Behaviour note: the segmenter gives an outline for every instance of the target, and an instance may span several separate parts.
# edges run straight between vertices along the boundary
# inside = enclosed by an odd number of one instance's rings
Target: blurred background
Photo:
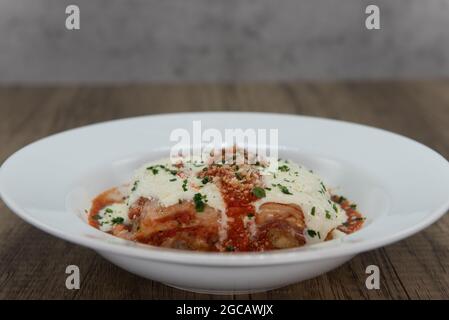
[[[0,0],[0,83],[13,84],[192,82],[288,81],[295,80],[398,79],[439,78],[449,76],[449,0],[378,0],[374,1],[352,0],[319,0],[309,1],[287,0],[169,0],[165,1],[149,0]],[[70,4],[79,5],[81,12],[81,30],[69,31],[65,28],[65,7]],[[377,4],[381,11],[381,30],[368,31],[365,27],[365,9],[368,4]]]

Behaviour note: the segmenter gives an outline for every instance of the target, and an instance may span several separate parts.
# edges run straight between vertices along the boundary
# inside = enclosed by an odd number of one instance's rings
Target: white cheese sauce
[[[98,212],[98,221],[100,230],[107,232],[111,231],[114,225],[123,224],[129,224],[128,212],[129,208],[126,204],[116,203],[105,207]]]
[[[286,204],[295,204],[300,206],[304,214],[305,222],[307,228],[304,233],[307,243],[314,243],[324,241],[328,233],[347,220],[346,212],[336,203],[331,200],[331,195],[321,179],[311,171],[290,161],[284,161],[280,160],[277,171],[268,171],[264,172],[262,177],[266,191],[266,197],[260,199],[255,202],[256,212],[262,204],[270,202]]]
[[[196,164],[188,162],[184,162],[182,167],[178,168],[172,164],[169,158],[145,164],[137,170],[134,176],[132,184],[130,186],[128,204],[131,205],[141,197],[155,199],[163,206],[167,207],[176,204],[180,201],[192,201],[195,194],[200,193],[206,197],[209,206],[223,212],[227,211],[218,186],[211,182],[203,183],[202,179],[196,176],[206,166],[201,164]]]
[[[304,235],[308,243],[315,243],[324,241],[328,233],[347,220],[346,212],[336,203],[331,200],[331,195],[321,179],[311,171],[290,161],[281,160],[276,171],[272,171],[268,168],[258,167],[262,176],[262,181],[265,188],[266,196],[255,202],[256,214],[262,204],[270,202],[285,204],[294,204],[299,205],[304,213],[306,228]],[[192,201],[195,194],[200,193],[205,197],[207,205],[220,211],[221,215],[219,236],[221,241],[225,240],[227,236],[227,227],[229,219],[226,214],[226,205],[219,189],[213,181],[205,182],[196,176],[206,165],[197,163],[185,162],[179,167],[172,164],[169,158],[147,163],[137,170],[129,187],[129,197],[126,205],[130,206],[141,197],[158,200],[161,206],[167,207],[176,204],[180,201]],[[253,235],[256,231],[256,226],[253,220],[244,222]],[[126,216],[127,206],[123,205],[115,209],[119,216]],[[100,227],[108,230],[110,223]],[[102,210],[105,219],[109,219]]]

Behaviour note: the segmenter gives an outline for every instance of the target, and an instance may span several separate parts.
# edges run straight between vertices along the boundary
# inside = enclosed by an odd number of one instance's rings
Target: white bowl
[[[442,216],[449,207],[449,163],[437,153],[421,144],[407,138],[386,131],[346,122],[289,115],[250,113],[186,113],[143,117],[102,123],[64,132],[41,140],[22,149],[9,158],[3,165],[0,172],[0,193],[6,204],[24,220],[53,235],[74,243],[91,248],[115,264],[133,273],[177,287],[198,292],[219,293],[244,293],[268,290],[317,276],[342,264],[358,253],[380,247],[402,239],[425,228]],[[336,192],[356,202],[360,210],[367,218],[364,229],[342,239],[302,248],[258,253],[203,253],[159,248],[126,241],[104,233],[88,225],[84,210],[90,206],[90,200],[101,191],[129,180],[134,169],[145,161],[165,156],[170,146],[169,135],[174,128],[192,128],[192,120],[202,120],[203,128],[248,128],[279,128],[280,156],[290,158],[304,164],[322,176],[327,183],[336,188]]]

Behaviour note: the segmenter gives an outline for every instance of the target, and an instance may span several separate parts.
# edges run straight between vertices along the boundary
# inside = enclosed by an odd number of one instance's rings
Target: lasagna
[[[292,161],[279,159],[275,168],[266,161],[239,164],[235,161],[198,162],[181,158],[174,161],[168,158],[145,164],[136,171],[129,185],[105,191],[94,199],[88,215],[89,223],[100,230],[125,239],[155,246],[179,249],[215,252],[237,252],[260,251],[298,247],[330,240],[355,232],[363,226],[364,218],[357,210],[356,205],[343,197],[335,195],[314,172]]]

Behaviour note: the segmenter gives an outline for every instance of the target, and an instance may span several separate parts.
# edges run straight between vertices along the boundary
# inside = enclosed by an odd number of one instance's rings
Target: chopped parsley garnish
[[[133,185],[133,189],[132,187],[131,191],[136,191],[139,183],[139,180],[136,180]]]
[[[324,184],[322,183],[324,182],[320,182],[321,185],[324,191],[326,192],[327,190]]]
[[[182,187],[183,191],[187,192],[186,191],[188,190],[187,187],[188,180],[186,178],[183,182]]]
[[[279,171],[283,172],[287,172],[291,169],[286,165],[281,165],[283,166],[279,166],[278,169]]]
[[[100,215],[97,214],[97,215],[92,216],[92,219],[97,220],[99,220],[101,218]]]
[[[355,204],[351,204],[350,207],[352,209],[356,209],[357,207],[357,205]]]
[[[173,174],[171,175],[175,175],[179,172],[176,170],[167,168],[165,165],[155,165],[153,166],[147,167],[147,170],[149,170],[155,175],[159,173],[159,168],[167,172]]]
[[[168,181],[173,182],[177,180],[176,178],[173,178]]]
[[[254,214],[252,213],[250,213],[246,216],[250,219],[254,217]]]
[[[311,229],[307,230],[308,235],[313,238],[314,237],[317,235],[317,232]]]
[[[331,219],[331,215],[329,211],[327,210],[326,209],[325,214],[326,219]]]
[[[338,210],[336,204],[332,204],[334,205],[332,206],[335,212],[338,213]]]
[[[159,170],[156,168],[159,166],[151,166],[146,168],[148,169],[146,170],[150,170],[153,174],[154,175],[158,174]],[[160,166],[161,168],[165,168],[165,166]]]
[[[107,213],[113,213],[113,210],[110,208],[106,208],[105,211]]]
[[[193,203],[194,201],[196,211],[199,212],[203,212],[205,207],[206,196],[204,194],[204,196],[200,193],[196,193],[193,198]]]
[[[316,208],[314,207],[312,207],[311,211],[311,215],[314,216],[315,216],[315,214]]]
[[[230,252],[235,251],[235,250],[234,246],[230,245],[228,246],[226,246],[226,251]]]
[[[253,194],[258,198],[262,198],[266,197],[266,193],[264,189],[260,187],[254,187],[252,191]]]
[[[271,191],[272,189],[268,187],[265,187],[266,190]]]
[[[111,220],[112,224],[122,224],[124,222],[124,218],[122,217],[116,217]]]
[[[282,193],[290,195],[292,195],[292,194],[287,187],[280,184],[276,185],[278,186]]]
[[[206,176],[202,179],[202,183],[205,184],[209,183],[208,182],[212,181],[212,179],[210,177]]]

